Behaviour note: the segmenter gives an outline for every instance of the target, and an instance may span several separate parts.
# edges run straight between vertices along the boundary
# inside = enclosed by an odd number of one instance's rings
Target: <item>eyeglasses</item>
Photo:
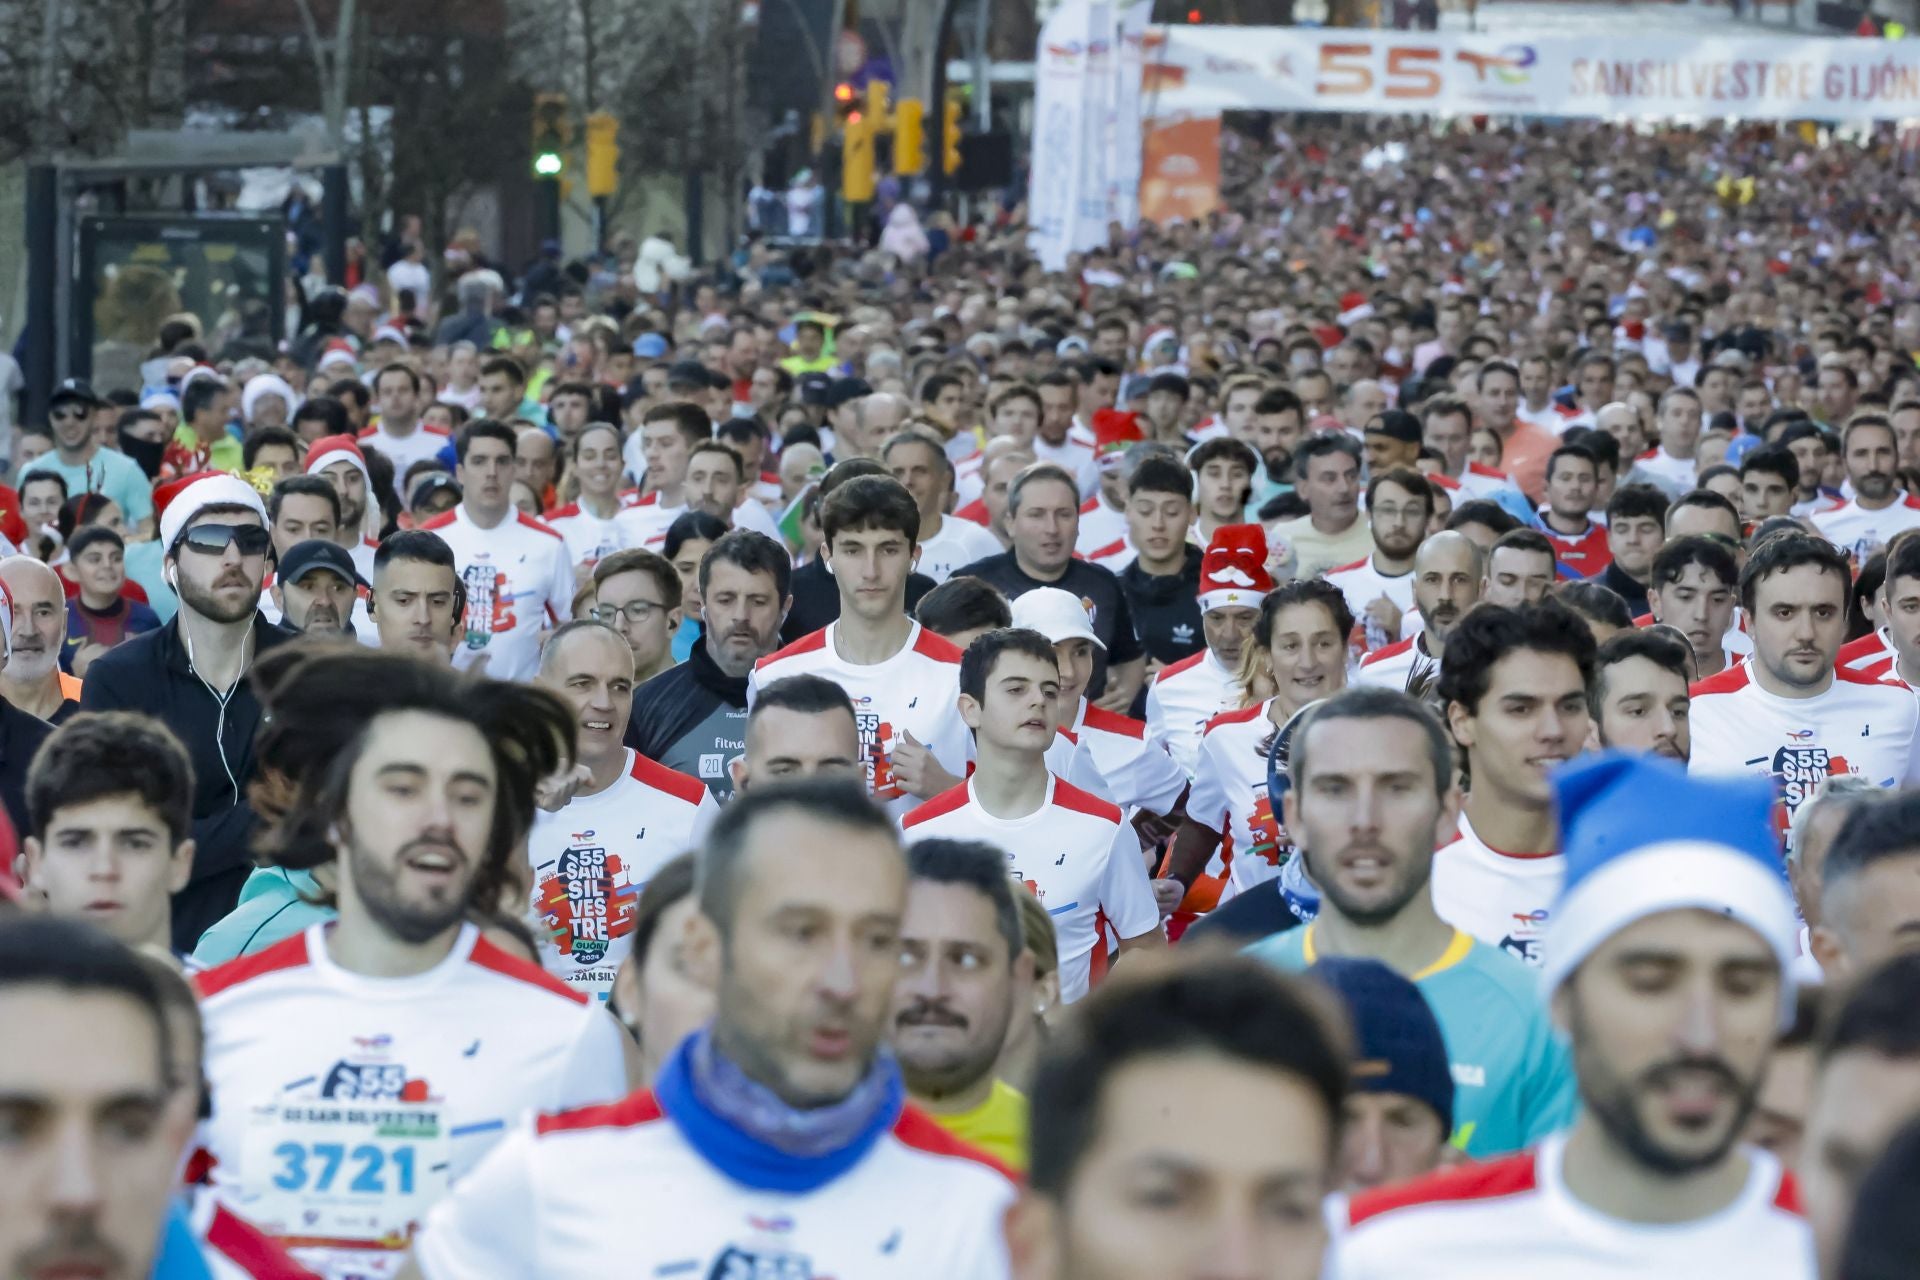
[[[589,612],[593,620],[609,625],[615,625],[622,619],[636,626],[644,625],[657,613],[666,609],[663,604],[644,601],[635,601],[624,606],[598,605]]]
[[[237,546],[243,557],[264,556],[271,545],[268,531],[258,526],[205,523],[190,527],[181,538],[181,545],[200,553],[212,556],[223,555],[230,545]]]

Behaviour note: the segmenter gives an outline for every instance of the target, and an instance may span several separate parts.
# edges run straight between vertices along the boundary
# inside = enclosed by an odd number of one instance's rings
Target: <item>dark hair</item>
[[[724,456],[730,464],[736,479],[741,482],[747,479],[743,462],[740,456],[734,449],[715,439],[710,437],[694,444],[690,451],[689,458],[704,453],[710,453]]]
[[[1500,535],[1488,550],[1486,558],[1487,568],[1489,572],[1495,555],[1502,549],[1517,549],[1528,554],[1545,554],[1557,565],[1558,561],[1553,544],[1544,534],[1535,529],[1522,527],[1514,529]]]
[[[1550,454],[1545,475],[1551,477],[1558,462],[1564,458],[1586,461],[1594,470],[1597,478],[1598,470],[1598,460],[1594,452],[1583,443],[1563,443]]]
[[[104,493],[88,492],[75,495],[62,505],[57,514],[55,524],[63,539],[70,539],[77,529],[91,525],[98,520],[113,500]]]
[[[1660,522],[1663,528],[1669,501],[1664,492],[1652,484],[1632,483],[1618,487],[1607,504],[1606,521],[1609,528],[1618,520],[1646,518]]]
[[[138,952],[82,920],[41,914],[0,919],[0,988],[52,987],[64,993],[118,996],[131,1002],[152,1019],[158,1051],[155,1069],[164,1088],[173,1088],[170,1037],[163,998],[153,973]]]
[[[1191,502],[1193,491],[1192,473],[1187,466],[1175,459],[1151,453],[1142,459],[1131,471],[1128,481],[1129,497],[1146,492],[1174,494]]]
[[[1513,364],[1500,360],[1490,360],[1483,363],[1475,373],[1475,390],[1484,391],[1487,378],[1490,374],[1503,373],[1513,377],[1518,383],[1519,371]],[[1612,368],[1612,361],[1603,356],[1597,358],[1605,361],[1608,366]],[[1596,357],[1590,357],[1581,364],[1593,363]]]
[[[577,461],[582,442],[590,433],[599,430],[607,431],[613,433],[616,451],[622,443],[619,427],[613,423],[601,421],[589,421],[577,432],[568,446],[567,453],[569,459]]]
[[[681,606],[683,595],[683,585],[678,573],[667,559],[659,554],[642,548],[626,548],[604,557],[595,564],[591,576],[591,585],[595,590],[612,577],[631,572],[643,573],[652,578],[661,594],[663,608],[670,611]]]
[[[1596,476],[1602,466],[1617,472],[1620,464],[1620,452],[1618,440],[1610,433],[1594,428],[1571,428],[1562,438],[1564,446],[1578,446],[1586,451],[1596,465]],[[1548,474],[1551,474],[1553,458],[1559,456],[1557,450],[1549,459]]]
[[[769,428],[756,416],[735,416],[719,424],[715,429],[715,439],[741,444],[750,441],[767,442],[771,435]]]
[[[51,469],[26,470],[18,480],[18,492],[23,496],[29,486],[36,483],[47,482],[57,485],[61,494],[61,506],[66,504],[70,492],[68,483],[63,475]]]
[[[1920,1223],[1913,1214],[1913,1206],[1920,1193],[1920,1121],[1910,1120],[1894,1134],[1857,1185],[1836,1275],[1849,1280],[1910,1280],[1914,1258],[1920,1257]]]
[[[778,599],[784,602],[789,596],[792,571],[791,559],[784,547],[765,535],[752,530],[733,530],[722,533],[703,554],[698,569],[698,581],[703,592],[707,589],[714,563],[728,563],[749,572],[766,574],[772,576]],[[674,523],[676,529],[685,516]]]
[[[455,434],[456,459],[461,465],[466,462],[472,443],[479,439],[491,439],[504,443],[511,454],[517,454],[517,433],[507,424],[493,419],[481,418],[470,421]]]
[[[162,722],[136,712],[80,712],[49,735],[34,755],[26,780],[26,800],[32,835],[42,841],[59,809],[111,796],[133,795],[162,820],[175,846],[192,834],[194,779],[191,761],[176,735]]]
[[[343,517],[338,492],[330,481],[319,475],[293,475],[276,482],[268,497],[266,505],[269,526],[276,522],[286,499],[292,496],[322,498],[329,507],[332,520],[337,526]]]
[[[1327,611],[1336,631],[1344,639],[1351,634],[1355,619],[1342,589],[1321,578],[1294,579],[1283,583],[1263,599],[1253,630],[1254,643],[1262,650],[1271,648],[1273,630],[1279,612],[1284,608],[1295,605],[1319,605]]]
[[[1313,460],[1319,457],[1338,453],[1347,456],[1358,466],[1362,460],[1362,444],[1344,430],[1322,430],[1314,433],[1301,442],[1294,452],[1295,474],[1304,479]]]
[[[1830,891],[1833,885],[1876,864],[1899,857],[1920,856],[1920,792],[1893,792],[1851,805],[1830,846],[1821,874],[1822,894]]]
[[[438,534],[425,530],[415,529],[398,531],[381,540],[374,554],[374,571],[376,575],[391,562],[398,560],[412,561],[431,564],[446,568],[458,579],[456,560],[450,547]]]
[[[399,373],[408,377],[411,389],[417,394],[421,389],[422,380],[418,372],[408,364],[395,361],[382,366],[371,379],[371,387],[377,392],[382,380],[392,373]]]
[[[1859,1050],[1903,1061],[1920,1059],[1920,1001],[1914,1000],[1914,992],[1920,989],[1920,953],[1908,952],[1892,958],[1859,979],[1836,1006],[1828,1010],[1828,1018],[1819,1038],[1817,1057],[1822,1065],[1843,1052]]]
[[[1750,451],[1741,459],[1739,473],[1743,480],[1750,472],[1760,472],[1777,476],[1782,479],[1790,490],[1797,490],[1800,480],[1800,469],[1797,461],[1789,449],[1777,444],[1761,446]]]
[[[1446,523],[1447,530],[1457,530],[1467,524],[1477,524],[1492,530],[1497,538],[1521,528],[1520,522],[1510,513],[1490,499],[1473,499],[1455,506]]]
[[[857,723],[857,715],[850,697],[841,685],[824,677],[808,673],[803,673],[779,679],[757,690],[748,717],[748,728],[767,709],[785,709],[799,714],[814,715],[843,711]]]
[[[319,421],[326,427],[322,435],[329,436],[350,433],[351,421],[345,405],[339,399],[329,396],[312,396],[302,402],[294,411],[289,420],[289,426],[294,429],[297,437],[297,430],[302,421]]]
[[[1043,1052],[1030,1092],[1029,1186],[1056,1202],[1066,1197],[1085,1153],[1095,1144],[1109,1080],[1141,1059],[1200,1053],[1292,1076],[1307,1087],[1322,1107],[1331,1141],[1337,1145],[1349,1082],[1350,1040],[1330,1005],[1301,978],[1280,975],[1266,965],[1242,956],[1210,956],[1129,974],[1124,966],[1080,1003]]]
[[[495,354],[483,360],[479,368],[479,377],[497,373],[505,374],[514,382],[524,387],[527,382],[527,375],[525,370],[517,359],[507,355]]]
[[[1256,417],[1292,412],[1304,416],[1304,406],[1298,395],[1289,388],[1281,387],[1269,387],[1261,393],[1254,406],[1253,412]]]
[[[798,819],[883,839],[899,850],[901,836],[887,812],[871,800],[863,784],[840,778],[809,778],[775,783],[741,792],[722,811],[707,832],[697,853],[695,882],[700,910],[725,937],[730,934],[742,862],[755,827],[764,819],[778,818],[776,842]],[[779,877],[790,874],[781,862],[770,863],[768,873]]]
[[[951,578],[923,595],[914,612],[916,620],[925,628],[944,637],[984,627],[996,629],[1010,627],[1012,623],[1010,604],[999,590],[979,577],[966,576]]]
[[[689,446],[712,437],[712,423],[705,410],[689,401],[679,400],[652,406],[643,414],[642,427],[661,421],[670,421]]]
[[[1719,541],[1705,535],[1687,535],[1665,543],[1653,559],[1650,578],[1651,585],[1655,590],[1677,582],[1689,566],[1699,565],[1731,589],[1739,577],[1735,555]]]
[[[1004,627],[989,631],[975,638],[963,653],[959,673],[959,691],[979,702],[983,701],[988,678],[1001,655],[1010,652],[1035,658],[1057,668],[1058,659],[1054,644],[1038,631],[1020,627]]]
[[[189,424],[195,416],[228,392],[228,384],[216,377],[201,377],[191,380],[180,393],[181,405],[181,420]]]
[[[471,901],[484,908],[498,901],[507,880],[507,865],[533,823],[535,786],[575,757],[576,712],[552,693],[534,685],[479,678],[410,657],[353,646],[284,645],[258,657],[250,676],[264,713],[255,744],[256,775],[247,793],[263,823],[254,843],[264,863],[303,871],[335,858],[332,830],[346,815],[350,775],[379,717],[390,712],[417,711],[470,725],[485,742],[498,775],[492,829],[471,889]]]
[[[1598,720],[1605,697],[1607,673],[1610,667],[1634,658],[1643,658],[1677,676],[1684,685],[1689,683],[1692,655],[1687,644],[1662,630],[1640,629],[1629,626],[1600,645],[1596,653],[1588,688],[1590,714]]]
[[[1474,715],[1491,684],[1493,666],[1513,652],[1524,651],[1563,655],[1576,664],[1583,687],[1591,685],[1596,647],[1590,629],[1576,614],[1553,602],[1515,607],[1480,605],[1468,611],[1455,626],[1446,643],[1436,690],[1443,706],[1457,702]]]
[[[107,543],[124,553],[125,541],[121,534],[104,526],[96,524],[81,527],[75,530],[66,542],[70,560],[76,561],[83,552],[98,543]]]
[[[726,525],[719,518],[697,510],[688,510],[673,520],[664,536],[661,553],[671,561],[688,541],[716,542],[729,532]]]
[[[369,407],[371,400],[370,394],[366,386],[356,378],[350,377],[336,380],[327,387],[328,395],[343,402],[350,400],[355,402],[363,411]]]
[[[1881,585],[1888,587],[1898,578],[1920,578],[1920,535],[1902,537],[1897,534],[1884,555],[1884,571]]]
[[[1633,627],[1633,616],[1625,601],[1618,593],[1596,581],[1588,580],[1561,581],[1549,590],[1547,596],[1591,622],[1619,629]]]
[[[917,543],[920,525],[918,505],[904,486],[890,476],[860,476],[834,488],[821,502],[819,516],[824,543],[829,549],[838,535],[844,532],[872,530],[901,533],[910,549]]]
[[[245,469],[252,469],[261,450],[271,446],[281,446],[291,449],[297,458],[302,454],[302,447],[298,438],[289,428],[278,426],[257,428],[249,434],[243,442],[243,465]]]
[[[1430,517],[1435,504],[1434,489],[1427,476],[1413,468],[1405,467],[1395,467],[1376,472],[1369,479],[1366,489],[1366,505],[1370,511],[1373,506],[1376,492],[1381,485],[1391,483],[1423,502]]]
[[[1187,467],[1196,474],[1209,463],[1218,460],[1241,464],[1249,470],[1250,476],[1260,471],[1260,460],[1252,447],[1240,440],[1227,436],[1219,436],[1207,440],[1192,450],[1187,457]]]
[[[1705,508],[1721,512],[1733,520],[1737,532],[1742,526],[1739,512],[1732,502],[1723,495],[1708,489],[1696,488],[1683,494],[1671,503],[1663,519],[1663,528],[1677,510],[1689,507]]]
[[[1452,744],[1444,726],[1429,705],[1400,690],[1382,686],[1355,685],[1313,704],[1293,731],[1286,765],[1293,786],[1299,788],[1304,781],[1311,731],[1321,724],[1341,720],[1368,720],[1395,719],[1412,722],[1425,736],[1437,794],[1444,794],[1454,781],[1454,760]]]
[[[1016,959],[1025,947],[1024,936],[1007,869],[1007,857],[1001,849],[984,841],[935,838],[912,843],[907,852],[910,879],[940,884],[965,886],[983,895],[993,910],[997,929],[1007,946],[1009,959]]]
[[[1752,549],[1739,578],[1740,603],[1747,615],[1752,616],[1759,585],[1768,577],[1810,564],[1836,576],[1841,588],[1843,607],[1852,581],[1845,556],[1823,537],[1802,531],[1781,531],[1763,538]]]

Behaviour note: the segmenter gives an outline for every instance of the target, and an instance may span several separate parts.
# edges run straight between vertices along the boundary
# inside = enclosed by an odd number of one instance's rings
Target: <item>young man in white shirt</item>
[[[748,682],[749,706],[757,688],[794,674],[813,673],[833,680],[847,690],[857,711],[868,789],[899,818],[919,801],[942,793],[964,774],[968,755],[967,733],[957,705],[960,653],[951,644],[917,624],[905,611],[906,580],[914,561],[921,512],[909,492],[891,477],[862,476],[835,487],[821,505],[822,555],[838,588],[841,605],[839,619],[758,661]]]
[[[1685,765],[1691,749],[1689,677],[1694,658],[1687,643],[1670,627],[1656,626],[1623,630],[1598,646],[1589,694],[1589,706],[1595,739],[1600,747],[1660,755]]]
[[[1920,533],[1896,538],[1888,552],[1880,599],[1885,647],[1854,667],[1862,674],[1889,683],[1920,690]]]
[[[1596,649],[1588,624],[1564,608],[1550,603],[1512,608],[1483,605],[1469,612],[1450,636],[1437,688],[1453,738],[1467,756],[1469,784],[1456,839],[1437,853],[1433,875],[1434,903],[1442,918],[1528,964],[1539,965],[1552,903],[1560,888],[1562,861],[1557,847],[1549,775],[1584,749],[1591,723],[1587,695]]]
[[[1075,409],[1079,390],[1074,377],[1057,370],[1040,377],[1035,389],[1040,405],[1039,425],[1030,447],[1036,458],[1062,466],[1080,481],[1082,499],[1097,497],[1100,473],[1094,442],[1090,432],[1075,428]]]
[[[683,967],[716,993],[712,1019],[669,1054],[649,1088],[611,1105],[593,1106],[523,1122],[433,1214],[401,1279],[460,1280],[482,1276],[836,1276],[874,1280],[996,1280],[1007,1272],[998,1226],[1015,1192],[1011,1175],[988,1156],[956,1141],[907,1102],[899,1068],[881,1049],[898,965],[909,872],[894,825],[849,781],[817,779],[750,788],[723,810],[695,861],[697,910],[653,946],[673,946]]]
[[[513,430],[497,422],[484,420],[468,424],[457,436],[457,474],[464,496],[459,504],[421,527],[440,536],[453,551],[466,589],[464,633],[454,664],[464,670],[486,657],[486,674],[496,679],[526,680],[537,670],[540,634],[569,617],[575,578],[565,540],[553,529],[515,509],[509,497],[515,466]]]
[[[920,510],[919,555],[915,568],[938,583],[945,582],[957,568],[999,553],[1002,549],[997,539],[981,526],[948,514],[945,510],[952,495],[953,465],[940,441],[926,429],[910,427],[890,437],[881,447],[880,460],[912,496]]]
[[[332,534],[333,540],[348,551],[363,579],[371,580],[374,554],[379,541],[367,529],[369,508],[378,509],[371,496],[372,483],[364,455],[355,438],[347,434],[316,439],[308,450],[305,472],[309,475],[319,475],[333,485],[339,500],[339,516]]]
[[[672,523],[686,508],[685,477],[694,446],[712,437],[711,423],[703,409],[688,401],[675,401],[647,408],[638,429],[629,436],[623,452],[628,468],[636,483],[644,483],[647,492],[634,498],[623,516],[636,532],[636,544],[657,551]]]
[[[1484,557],[1478,545],[1464,533],[1446,529],[1423,540],[1413,559],[1413,594],[1422,625],[1418,634],[1367,654],[1352,678],[1353,682],[1410,690],[1423,686],[1438,671],[1447,640],[1463,616],[1479,602],[1484,575]]]
[[[1414,610],[1414,559],[1424,540],[1433,505],[1432,491],[1426,479],[1413,469],[1401,467],[1374,473],[1367,486],[1366,509],[1374,549],[1367,558],[1326,571],[1325,579],[1341,589],[1355,618],[1361,621],[1367,653],[1384,648],[1401,640],[1405,618]]]
[[[394,363],[382,367],[373,377],[372,390],[378,413],[378,421],[358,434],[360,446],[374,448],[393,463],[396,495],[410,465],[417,462],[436,459],[448,441],[448,431],[420,421],[425,385],[418,372],[406,364]]]
[[[988,633],[972,642],[962,663],[960,707],[975,740],[977,767],[966,781],[907,814],[902,824],[910,840],[937,838],[986,841],[1005,852],[1008,872],[1039,897],[1056,924],[1062,1001],[1082,998],[1107,969],[1110,928],[1121,952],[1164,946],[1159,914],[1137,835],[1118,807],[1054,777],[1045,767],[1045,754],[1056,733],[1060,680],[1053,644],[1037,632],[1012,628]]]
[[[586,998],[483,938],[470,913],[499,903],[532,814],[536,784],[563,767],[575,717],[552,694],[520,685],[472,680],[424,662],[355,649],[301,651],[290,646],[260,678],[267,720],[256,750],[261,771],[293,780],[287,807],[267,825],[259,846],[264,862],[294,871],[332,865],[338,918],[198,975],[213,1112],[203,1126],[215,1197],[328,1274],[391,1274],[428,1211],[526,1109],[538,1105],[584,1022]]]
[[[748,478],[742,459],[733,448],[709,438],[694,445],[688,457],[683,485],[688,508],[702,511],[720,520],[730,528],[748,529],[779,541],[779,529],[768,509],[747,494]]]
[[[559,810],[537,812],[526,842],[531,872],[531,912],[546,924],[546,934],[537,938],[544,968],[577,990],[604,1001],[631,943],[635,905],[648,880],[666,862],[695,845],[718,812],[718,803],[702,780],[674,771],[624,746],[634,688],[632,651],[620,634],[602,622],[578,619],[557,629],[542,649],[539,682],[568,704],[577,715],[574,763],[591,774]]]
[[[1554,780],[1569,879],[1553,908],[1543,980],[1557,1021],[1569,1034],[1584,1109],[1567,1132],[1501,1161],[1460,1167],[1333,1206],[1337,1248],[1329,1273],[1345,1280],[1551,1275],[1557,1280],[1637,1280],[1641,1277],[1761,1275],[1806,1280],[1816,1275],[1812,1233],[1798,1211],[1798,1189],[1775,1157],[1739,1143],[1779,1033],[1793,1022],[1793,908],[1778,869],[1766,787],[1747,781],[1689,779],[1676,765],[1642,756],[1606,756],[1567,770]]]
[[[1907,493],[1898,483],[1899,460],[1895,430],[1881,414],[1859,414],[1846,424],[1842,437],[1842,450],[1852,497],[1810,515],[1814,527],[1860,565],[1904,530],[1920,527],[1920,497]]]
[[[1779,826],[1783,834],[1794,810],[1825,776],[1855,772],[1884,787],[1899,788],[1920,779],[1920,755],[1915,751],[1920,724],[1920,701],[1909,691],[1835,665],[1845,632],[1851,577],[1846,559],[1831,543],[1813,534],[1782,532],[1767,537],[1751,553],[1740,577],[1741,603],[1746,612],[1754,646],[1751,660],[1692,686],[1692,771],[1705,774],[1750,773],[1772,779],[1780,798]]]
[[[1691,387],[1675,386],[1666,391],[1659,399],[1656,418],[1660,441],[1655,448],[1634,461],[1626,478],[1626,483],[1651,483],[1672,499],[1695,488],[1697,465],[1695,454],[1702,427],[1701,403],[1698,395]]]
[[[1267,542],[1260,525],[1236,525],[1220,528],[1202,560],[1199,598],[1206,647],[1199,653],[1161,669],[1148,689],[1145,703],[1148,732],[1191,777],[1198,760],[1200,739],[1208,721],[1225,710],[1237,708],[1243,692],[1238,676],[1243,652],[1250,641],[1261,603],[1275,586],[1266,566]]]

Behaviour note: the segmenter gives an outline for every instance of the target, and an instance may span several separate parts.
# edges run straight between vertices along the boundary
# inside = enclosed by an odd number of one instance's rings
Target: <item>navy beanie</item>
[[[1454,1086],[1447,1051],[1437,1019],[1414,983],[1375,959],[1330,956],[1315,963],[1307,972],[1331,988],[1344,1006],[1355,1031],[1356,1055],[1352,1072],[1352,1085],[1357,1091],[1405,1094],[1427,1104],[1441,1120],[1444,1135],[1453,1133]]]

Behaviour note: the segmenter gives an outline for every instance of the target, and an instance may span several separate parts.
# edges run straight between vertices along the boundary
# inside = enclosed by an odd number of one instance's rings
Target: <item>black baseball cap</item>
[[[828,394],[834,383],[834,378],[823,372],[811,372],[800,377],[798,386],[800,403],[806,406],[829,406]]]
[[[323,539],[308,539],[293,546],[281,557],[276,571],[279,581],[297,583],[313,571],[320,569],[331,570],[356,587],[366,585],[360,577],[348,551],[332,541]]]
[[[1364,428],[1366,434],[1381,434],[1402,442],[1419,443],[1423,441],[1423,432],[1419,420],[1409,413],[1395,409],[1387,409],[1369,419]]]
[[[865,380],[853,377],[844,377],[832,381],[825,390],[824,403],[828,408],[839,408],[852,401],[872,395],[874,390]]]
[[[77,378],[69,378],[58,384],[50,396],[49,407],[70,401],[78,400],[89,405],[97,405],[102,403],[101,399],[94,391],[88,381]]]
[[[463,496],[461,488],[454,477],[443,471],[436,470],[423,473],[415,477],[409,488],[407,503],[409,510],[419,506],[428,498],[440,491],[451,491],[457,500]]]
[[[671,364],[666,372],[668,386],[683,386],[695,388],[711,387],[707,367],[697,361],[683,360]]]

